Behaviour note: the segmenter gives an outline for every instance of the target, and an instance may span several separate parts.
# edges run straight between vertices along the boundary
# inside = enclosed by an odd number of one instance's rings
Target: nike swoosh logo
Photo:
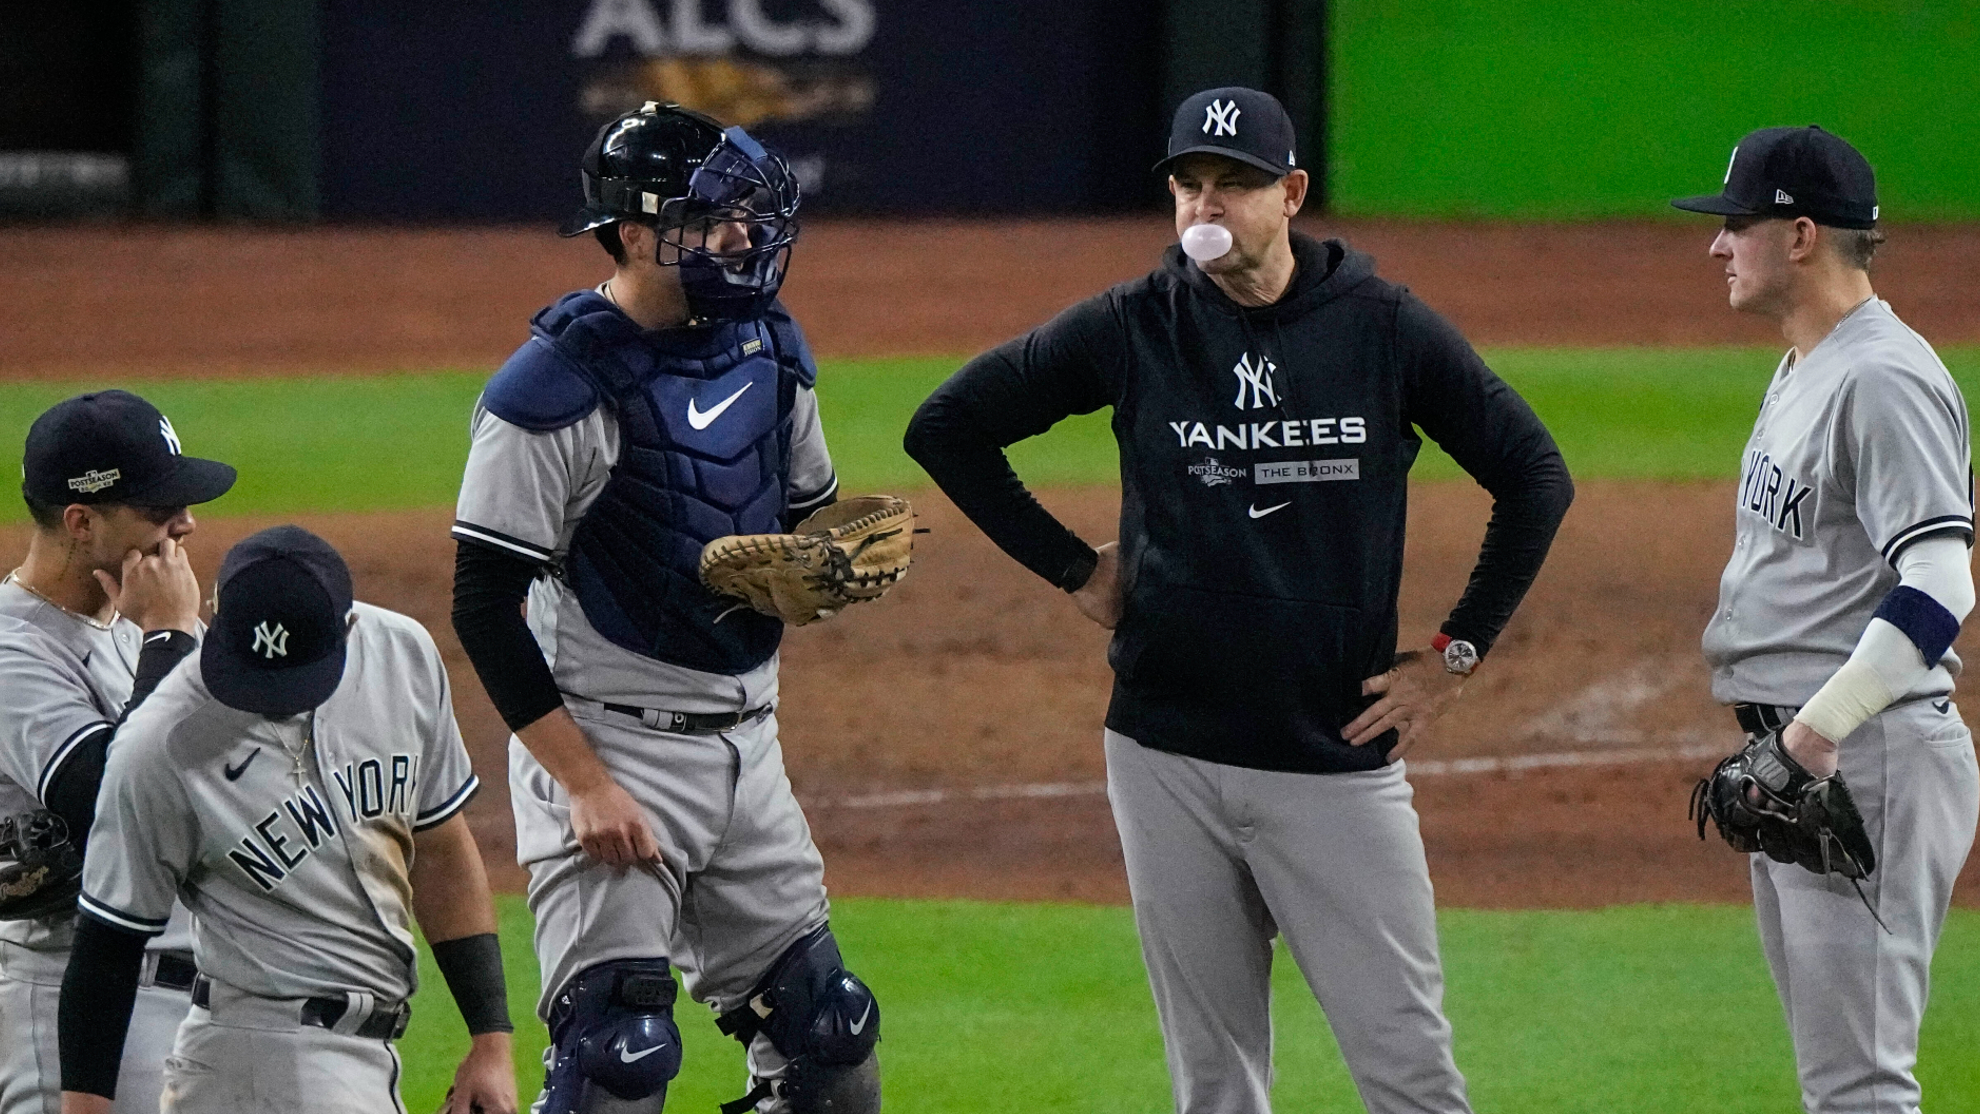
[[[1943,714],[1949,711],[1950,707],[1950,701],[1946,700],[1933,704],[1936,710]]]
[[[1290,505],[1290,500],[1261,510],[1252,504],[1249,509],[1249,517],[1253,519],[1259,519],[1267,516]]]
[[[237,766],[225,765],[223,771],[226,778],[230,782],[237,781],[261,750],[258,746],[251,754]]]
[[[865,1010],[857,1021],[851,1024],[850,1031],[852,1035],[857,1036],[862,1033],[867,1021],[870,1017],[873,1003],[869,1002]]]
[[[690,399],[688,409],[688,422],[694,430],[704,430],[721,416],[734,402],[754,384],[753,380],[704,413],[698,409],[696,400]]]
[[[660,1050],[666,1045],[655,1045],[635,1053],[622,1048],[619,1053],[620,1060],[624,1063],[634,1063]]]

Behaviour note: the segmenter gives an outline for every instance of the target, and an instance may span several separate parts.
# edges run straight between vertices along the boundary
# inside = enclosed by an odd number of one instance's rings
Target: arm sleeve
[[[1004,448],[1043,432],[1067,416],[1093,412],[1116,401],[1121,373],[1119,362],[1125,346],[1107,294],[1076,305],[1042,327],[975,358],[953,375],[920,406],[906,433],[905,448],[957,506],[1003,550],[1026,567],[1067,592],[1084,585],[1096,564],[1095,552],[1039,504],[1010,467]]]
[[[64,818],[72,844],[85,846],[94,818],[95,804],[115,728],[103,724],[60,751],[45,769],[39,796],[44,806]],[[133,691],[120,716],[120,723],[140,707],[162,679],[197,647],[197,640],[187,633],[173,630],[146,634],[138,663]]]
[[[1795,716],[1829,740],[1839,742],[1900,697],[1916,690],[1939,661],[1929,660],[1918,643],[1921,632],[1906,630],[1883,616],[1883,609],[1870,622],[1851,656]],[[1970,566],[1970,551],[1961,537],[1942,532],[1907,545],[1898,556],[1899,589],[1920,593],[1944,613],[1936,621],[1949,626],[1925,637],[1949,643],[1976,602]]]
[[[816,510],[833,502],[838,493],[838,480],[827,446],[819,414],[819,403],[814,389],[800,387],[797,392],[793,423],[791,465],[787,486],[789,504],[787,528],[791,527]]]
[[[163,729],[141,710],[126,724],[110,754],[97,804],[95,823],[85,858],[82,892],[77,903],[83,916],[129,933],[152,937],[165,930],[178,892],[199,851],[198,821],[178,776],[162,758],[165,754],[164,740],[152,732]]]
[[[138,708],[164,678],[198,647],[198,641],[193,635],[177,630],[161,630],[144,634],[131,695],[124,706],[120,722]]]
[[[452,616],[453,627],[485,690],[510,729],[518,731],[563,705],[552,671],[522,612],[529,585],[542,571],[539,562],[479,541],[461,540],[457,544]]]
[[[1405,294],[1397,315],[1398,345],[1405,381],[1406,416],[1493,496],[1493,508],[1476,564],[1460,600],[1441,628],[1450,637],[1470,641],[1483,655],[1492,645],[1535,579],[1573,497],[1573,487],[1561,453],[1546,428],[1522,398],[1490,370],[1455,328],[1414,297]]]
[[[452,704],[448,677],[438,650],[422,629],[423,665],[431,706],[424,720],[429,726],[422,743],[418,791],[419,798],[414,823],[415,832],[426,830],[448,820],[464,808],[481,786],[464,745]]]
[[[61,1090],[115,1097],[121,1058],[137,993],[146,939],[144,935],[119,930],[86,917],[79,922],[61,989],[58,1008]]]
[[[1836,448],[1847,469],[1840,477],[1853,492],[1859,520],[1885,559],[1895,565],[1900,552],[1911,543],[1934,534],[1949,534],[1973,542],[1970,442],[1965,409],[1948,375],[1926,375],[1908,366],[1874,365],[1859,369],[1849,385],[1839,429],[1846,443]]]

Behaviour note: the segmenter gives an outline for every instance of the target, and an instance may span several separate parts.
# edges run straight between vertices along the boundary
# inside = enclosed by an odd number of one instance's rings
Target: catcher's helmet
[[[617,221],[632,220],[659,228],[663,242],[675,250],[658,258],[663,264],[678,265],[690,310],[703,319],[738,320],[761,314],[778,292],[796,233],[800,188],[784,159],[766,150],[740,127],[722,129],[713,119],[671,103],[651,102],[603,126],[585,153],[581,169],[586,206],[561,227],[561,235],[571,236]],[[748,237],[734,246],[716,246],[714,229],[739,225]]]

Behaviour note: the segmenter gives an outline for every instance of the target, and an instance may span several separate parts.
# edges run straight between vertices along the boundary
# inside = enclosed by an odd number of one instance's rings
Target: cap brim
[[[1722,195],[1705,195],[1694,197],[1675,199],[1670,204],[1675,208],[1686,211],[1723,216],[1755,216],[1764,215],[1761,210],[1739,205]]]
[[[135,505],[154,506],[185,506],[209,502],[227,493],[237,481],[237,471],[233,466],[202,458],[179,457],[172,473],[145,488],[118,496],[117,501]]]
[[[561,237],[573,237],[601,226],[626,219],[626,215],[587,207],[565,220],[559,228],[558,233]]]
[[[1192,154],[1210,154],[1232,159],[1262,170],[1277,177],[1282,177],[1296,167],[1276,165],[1251,153],[1226,147],[1211,145],[1197,145],[1172,154],[1155,164],[1153,170],[1157,173],[1167,173],[1177,160]]]
[[[293,716],[320,706],[332,696],[341,684],[346,664],[347,646],[341,641],[333,651],[314,662],[278,669],[260,668],[230,654],[218,631],[210,627],[201,649],[201,678],[210,692],[225,705],[243,711],[275,717]]]

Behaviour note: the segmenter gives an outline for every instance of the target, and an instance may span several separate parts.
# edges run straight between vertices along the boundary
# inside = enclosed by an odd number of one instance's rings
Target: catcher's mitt
[[[1798,864],[1819,875],[1838,874],[1855,884],[1875,871],[1875,853],[1860,813],[1840,772],[1817,779],[1787,751],[1778,730],[1752,736],[1743,749],[1721,761],[1710,776],[1700,781],[1692,793],[1690,813],[1703,840],[1708,817],[1735,851],[1764,853],[1777,862]]]
[[[833,615],[850,604],[880,597],[905,575],[911,561],[915,516],[907,500],[881,495],[850,498],[824,507],[798,524],[793,533],[723,537],[707,544],[700,557],[700,578],[709,589],[792,625],[804,625]]]
[[[84,860],[81,850],[71,843],[66,822],[58,815],[44,809],[0,819],[0,920],[32,919],[73,910],[80,890]]]

